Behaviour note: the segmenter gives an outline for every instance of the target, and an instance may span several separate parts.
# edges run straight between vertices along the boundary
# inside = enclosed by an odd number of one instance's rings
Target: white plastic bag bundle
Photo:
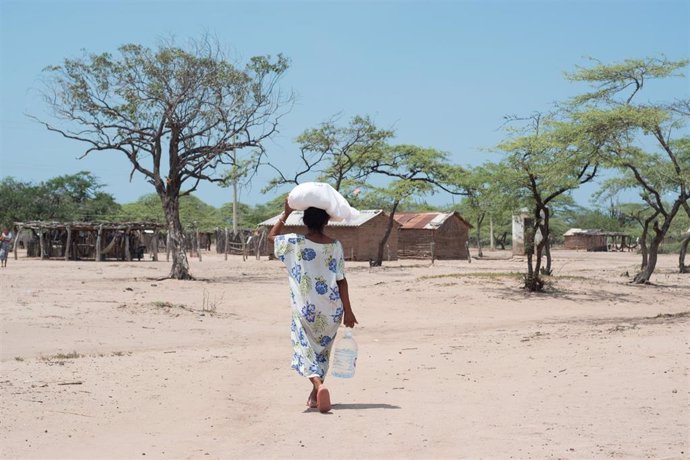
[[[359,211],[350,206],[346,199],[336,190],[327,183],[313,182],[307,182],[298,185],[288,194],[288,203],[290,207],[296,210],[304,210],[310,207],[320,208],[326,211],[332,221],[337,221],[350,220],[355,218],[359,215]]]

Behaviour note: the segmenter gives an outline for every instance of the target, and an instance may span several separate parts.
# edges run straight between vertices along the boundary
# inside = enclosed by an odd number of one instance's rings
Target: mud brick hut
[[[567,231],[564,235],[564,245],[565,249],[593,251],[621,251],[630,250],[634,248],[637,244],[632,244],[631,237],[625,233],[615,232],[609,232],[593,229],[582,229],[574,228]]]
[[[18,222],[14,224],[17,229],[17,239],[24,241],[28,257],[39,257],[43,259],[59,258],[66,260],[88,260],[103,261],[108,259],[125,260],[142,259],[145,253],[151,254],[154,260],[157,260],[161,225],[154,223],[128,222],[122,223],[114,223],[70,222],[72,223],[32,221],[30,222]],[[15,245],[14,255],[16,260],[18,245]]]
[[[398,240],[398,258],[445,259],[465,259],[469,256],[466,244],[468,240],[469,229],[473,227],[457,213],[429,212],[425,213],[401,213],[395,214],[396,221],[401,225]]]
[[[363,210],[357,219],[345,222],[328,222],[326,233],[342,243],[346,260],[361,261],[368,261],[376,258],[378,253],[378,246],[384,235],[388,224],[389,216],[381,210]],[[283,233],[294,233],[305,234],[307,230],[302,221],[303,212],[294,210],[289,216],[284,227]],[[384,260],[398,260],[398,229],[400,225],[394,221],[394,226],[389,237],[384,253]],[[258,224],[268,232],[282,214]],[[263,249],[262,255],[273,256],[273,243],[269,240]]]

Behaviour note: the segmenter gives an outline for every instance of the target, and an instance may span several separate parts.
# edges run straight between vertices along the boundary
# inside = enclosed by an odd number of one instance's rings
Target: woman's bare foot
[[[307,406],[310,408],[317,408],[317,390],[315,387],[310,394],[307,402]]]
[[[322,384],[317,391],[317,406],[320,412],[323,413],[330,412],[331,408],[330,394],[328,389]]]

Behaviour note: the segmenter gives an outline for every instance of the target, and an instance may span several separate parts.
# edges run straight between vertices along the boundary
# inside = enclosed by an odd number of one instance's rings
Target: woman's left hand
[[[345,310],[343,318],[343,323],[346,327],[353,328],[355,324],[358,324],[357,320],[354,314],[351,310],[349,311]]]

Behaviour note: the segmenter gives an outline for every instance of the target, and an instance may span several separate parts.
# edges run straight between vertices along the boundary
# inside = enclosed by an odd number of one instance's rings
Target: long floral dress
[[[324,244],[313,242],[298,234],[286,234],[277,236],[274,241],[275,247],[275,256],[287,266],[292,308],[291,336],[293,347],[292,368],[305,377],[318,377],[323,380],[327,374],[331,349],[343,315],[343,307],[336,281],[345,279],[343,250],[340,241]]]

